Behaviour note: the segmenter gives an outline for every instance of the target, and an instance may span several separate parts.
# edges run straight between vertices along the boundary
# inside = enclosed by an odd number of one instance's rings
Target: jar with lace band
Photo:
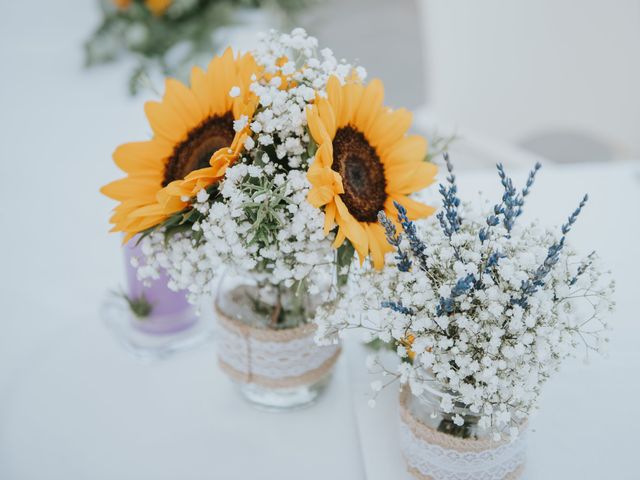
[[[222,369],[238,387],[242,395],[255,406],[270,410],[288,410],[307,406],[315,402],[327,386],[332,370],[341,350],[339,345],[318,346],[314,340],[316,325],[310,322],[322,294],[312,296],[304,280],[289,287],[269,283],[268,278],[230,268],[221,279],[215,304],[216,314],[218,320],[217,345],[218,362]]]
[[[480,417],[461,404],[454,402],[451,412],[445,412],[441,407],[444,392],[439,389],[434,381],[433,387],[428,388],[419,396],[413,395],[407,386],[400,392],[400,428],[401,448],[409,473],[418,480],[514,480],[520,478],[523,471],[526,453],[526,423],[520,423],[518,436],[513,439],[504,436],[499,440],[493,440],[492,432],[481,427]]]

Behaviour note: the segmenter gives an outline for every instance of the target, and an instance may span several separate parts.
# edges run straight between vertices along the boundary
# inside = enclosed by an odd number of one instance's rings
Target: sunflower
[[[406,134],[412,119],[411,113],[404,109],[392,110],[382,105],[384,93],[382,83],[376,79],[365,87],[360,81],[349,81],[342,86],[337,77],[330,77],[327,86],[327,98],[318,97],[314,105],[307,110],[307,119],[310,132],[318,147],[307,175],[311,185],[307,199],[312,205],[325,210],[325,235],[337,224],[338,229],[334,247],[340,246],[346,238],[352,243],[362,262],[370,253],[375,267],[380,270],[384,263],[384,254],[392,249],[386,240],[383,227],[378,223],[377,214],[383,210],[392,220],[397,217],[394,201],[404,206],[410,219],[426,217],[434,212],[434,208],[420,203],[407,196],[434,182],[437,166],[424,161],[427,148],[426,140],[420,136]]]
[[[137,233],[157,225],[189,205],[189,199],[205,188],[220,180],[228,167],[239,157],[249,133],[247,126],[235,132],[234,121],[246,117],[245,126],[249,123],[256,106],[256,98],[249,90],[252,75],[259,71],[252,56],[248,54],[235,58],[231,49],[227,49],[222,56],[214,57],[206,72],[195,66],[192,71],[190,88],[173,79],[167,79],[165,93],[161,102],[146,102],[145,112],[154,134],[152,140],[122,144],[113,154],[114,163],[129,175],[100,189],[103,194],[119,202],[110,221],[114,226],[112,231],[126,232],[125,241]]]
[[[171,4],[173,0],[145,0],[145,5],[154,15],[159,16],[163,14]],[[113,4],[120,10],[125,10],[129,8],[133,0],[112,0]]]
[[[112,0],[112,3],[119,9],[123,10],[128,9],[132,2],[132,0]]]
[[[158,16],[163,14],[168,8],[171,4],[173,0],[145,0],[145,4],[147,7],[153,14]]]

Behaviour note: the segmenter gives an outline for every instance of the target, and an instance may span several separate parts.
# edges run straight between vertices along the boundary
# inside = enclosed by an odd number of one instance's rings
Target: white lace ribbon
[[[217,350],[219,361],[223,368],[238,380],[247,383],[256,383],[276,387],[296,386],[317,381],[328,372],[335,362],[340,351],[340,345],[319,346],[314,342],[315,325],[309,325],[287,330],[271,330],[252,328],[218,313],[220,327],[217,336]]]
[[[524,467],[526,452],[526,434],[523,430],[514,442],[505,441],[498,442],[492,447],[485,441],[459,439],[431,428],[412,417],[405,405],[401,403],[400,435],[402,451],[409,471],[420,480],[513,480],[519,477]]]

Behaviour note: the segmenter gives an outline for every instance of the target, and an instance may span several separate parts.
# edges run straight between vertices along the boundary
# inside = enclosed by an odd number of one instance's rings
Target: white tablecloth
[[[360,345],[349,341],[327,396],[314,408],[286,415],[258,413],[242,402],[216,367],[213,349],[206,347],[159,363],[143,364],[124,353],[98,319],[98,308],[107,290],[121,284],[123,273],[118,236],[108,235],[106,221],[112,203],[98,194],[100,185],[120,175],[108,157],[120,142],[144,138],[149,134],[141,106],[144,98],[126,99],[125,65],[83,72],[80,44],[97,21],[93,1],[69,2],[7,2],[0,17],[0,158],[2,187],[0,191],[0,298],[2,307],[0,338],[0,478],[13,480],[40,479],[144,480],[181,479],[380,479],[401,478],[404,473],[397,446],[394,392],[384,392],[376,409],[367,409],[365,393],[369,382]],[[581,248],[598,248],[620,279],[611,359],[594,359],[591,368],[570,364],[545,392],[541,414],[534,420],[527,474],[528,479],[634,479],[634,447],[640,419],[635,403],[638,387],[640,328],[635,320],[638,303],[638,221],[639,189],[637,165],[553,168],[543,171],[529,210],[559,224],[585,189],[593,200],[571,237]],[[498,185],[494,174],[460,174],[463,193]]]

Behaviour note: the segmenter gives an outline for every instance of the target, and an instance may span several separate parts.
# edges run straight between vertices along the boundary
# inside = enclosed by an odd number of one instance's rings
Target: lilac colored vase
[[[176,292],[169,289],[167,285],[168,277],[163,271],[158,279],[153,281],[149,286],[145,286],[137,277],[136,270],[131,264],[131,257],[142,257],[140,247],[136,245],[137,238],[134,238],[123,247],[125,260],[125,266],[127,274],[128,294],[131,298],[139,298],[143,295],[152,306],[151,314],[143,319],[139,319],[132,315],[132,322],[135,328],[148,334],[159,335],[176,333],[188,329],[196,323],[197,317],[192,307],[188,302],[184,291]]]

